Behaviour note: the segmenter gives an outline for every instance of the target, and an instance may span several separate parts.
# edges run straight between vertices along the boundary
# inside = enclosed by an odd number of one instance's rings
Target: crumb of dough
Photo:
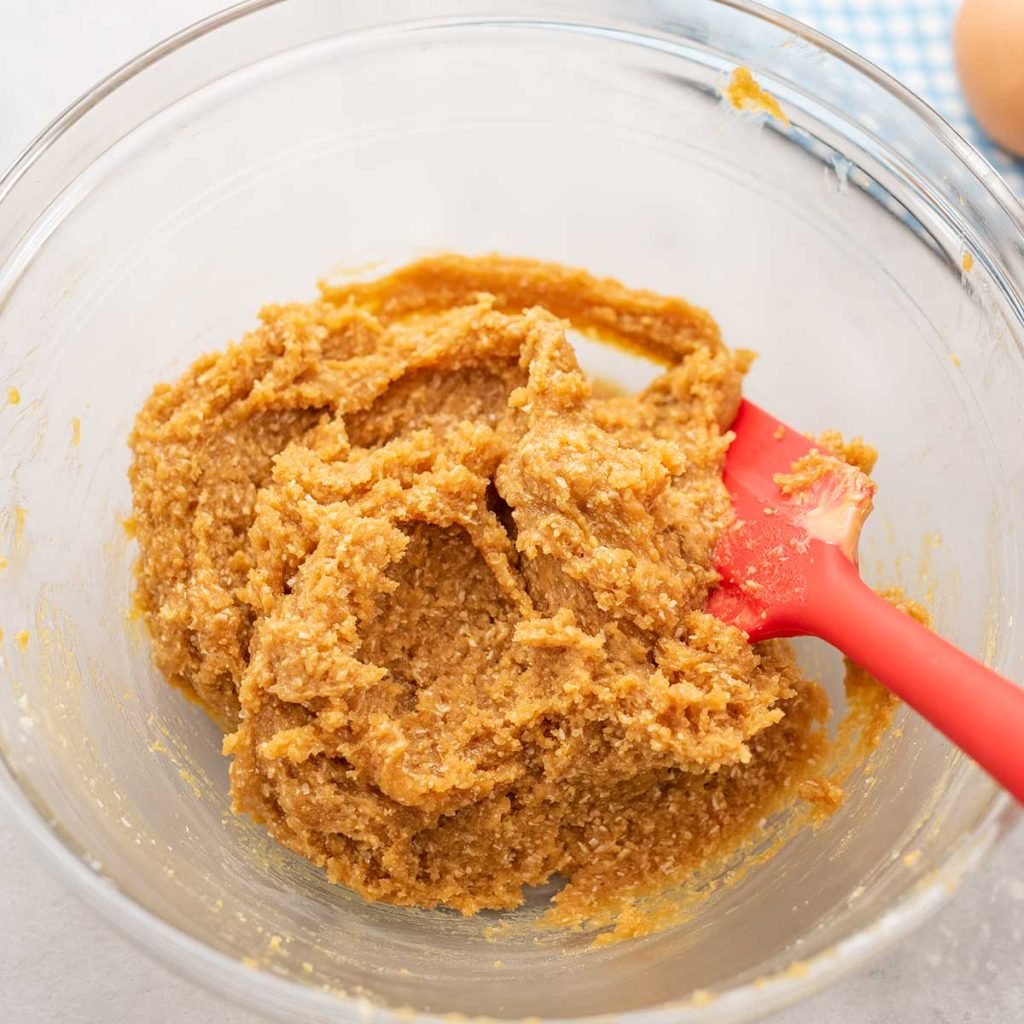
[[[259,326],[235,345],[199,359],[176,383],[156,386],[131,435],[134,522],[140,549],[137,596],[162,674],[208,711],[225,730],[234,809],[261,822],[276,838],[370,900],[471,912],[518,907],[527,887],[564,877],[550,920],[566,926],[583,926],[603,909],[681,882],[709,858],[735,850],[766,816],[793,803],[803,782],[822,775],[828,702],[821,687],[801,675],[786,641],[756,644],[702,610],[715,583],[711,550],[733,514],[721,471],[750,353],[727,350],[711,315],[689,304],[559,266],[518,259],[445,255],[419,261],[374,282],[323,287],[316,302],[266,306]],[[663,374],[638,395],[595,393],[566,336],[568,327],[647,352],[666,364]]]
[[[9,405],[15,406],[21,403],[21,395],[18,388],[12,386],[8,388],[7,395]]]
[[[30,636],[29,632],[25,630],[22,630],[15,633],[14,638],[17,645],[24,650],[28,647]]]
[[[817,442],[821,447],[848,464],[866,474],[870,474],[874,469],[878,456],[877,450],[858,436],[846,441],[840,431],[831,430],[822,432],[817,438]]]
[[[961,260],[962,269],[965,273],[969,273],[972,271],[974,264],[974,257],[970,252],[965,250],[962,255],[962,262]]]
[[[749,69],[739,65],[733,71],[725,91],[725,98],[735,109],[750,112],[765,113],[789,127],[790,120],[775,97],[761,87]]]
[[[73,417],[71,421],[71,443],[72,447],[76,447],[80,444],[81,436],[81,422],[79,417]]]
[[[805,780],[798,788],[799,798],[813,805],[830,813],[841,806],[844,796],[843,789],[824,776]]]
[[[775,474],[772,479],[784,495],[791,496],[809,490],[822,478],[833,472],[840,462],[849,465],[869,475],[877,460],[877,451],[858,437],[846,442],[838,431],[826,431],[815,441],[820,446],[795,461],[788,472]]]
[[[809,490],[821,479],[834,471],[841,462],[836,457],[827,452],[815,450],[794,461],[789,472],[774,474],[773,480],[783,495],[790,496]]]

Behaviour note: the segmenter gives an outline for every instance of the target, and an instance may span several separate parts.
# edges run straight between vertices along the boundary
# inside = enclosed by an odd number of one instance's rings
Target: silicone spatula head
[[[744,630],[753,641],[805,633],[808,604],[821,599],[837,557],[856,564],[860,528],[871,509],[875,486],[865,474],[748,401],[744,401],[731,428],[735,435],[726,457],[723,480],[732,497],[735,519],[716,544],[713,559],[722,581],[709,599],[708,612]]]
[[[934,725],[1024,803],[1024,689],[982,665],[874,593],[860,578],[856,563],[860,529],[873,504],[874,485],[867,476],[749,402],[743,402],[732,428],[735,436],[727,455],[723,477],[732,499],[736,519],[717,542],[713,560],[722,580],[709,599],[707,611],[745,631],[752,641],[806,634],[817,636],[838,648]]]

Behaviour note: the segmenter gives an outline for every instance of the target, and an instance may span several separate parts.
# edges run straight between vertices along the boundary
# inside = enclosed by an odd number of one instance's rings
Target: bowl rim
[[[47,818],[29,790],[20,784],[0,746],[0,797],[21,832],[29,836],[59,880],[119,933],[130,939],[136,947],[186,980],[199,983],[212,994],[274,1014],[299,1003],[322,1019],[354,1018],[448,1024],[449,1016],[414,1012],[341,993],[320,990],[243,963],[183,932],[130,898],[94,869]],[[900,897],[885,913],[826,951],[788,971],[711,993],[694,993],[690,999],[627,1012],[559,1019],[566,1024],[631,1020],[645,1024],[746,1022],[801,1000],[866,964],[911,932],[951,898],[960,883],[991,854],[994,848],[1024,817],[1024,810],[992,783],[988,805],[971,838],[920,886]],[[958,157],[1024,236],[1024,206],[997,170],[932,107],[888,73],[822,32],[754,0],[709,0],[784,30],[852,68],[886,91],[925,124]],[[116,68],[63,110],[27,145],[0,179],[0,203],[4,202],[27,172],[63,134],[111,94],[157,62],[218,29],[260,11],[285,4],[288,0],[241,0],[170,35]]]

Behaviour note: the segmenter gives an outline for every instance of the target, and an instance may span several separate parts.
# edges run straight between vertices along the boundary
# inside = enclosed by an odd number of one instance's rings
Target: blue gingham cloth
[[[987,138],[968,110],[955,73],[952,45],[952,26],[960,0],[761,0],[766,4],[807,24],[840,42],[891,74],[932,106],[966,139],[982,153],[1020,197],[1024,198],[1024,162],[1006,153]]]

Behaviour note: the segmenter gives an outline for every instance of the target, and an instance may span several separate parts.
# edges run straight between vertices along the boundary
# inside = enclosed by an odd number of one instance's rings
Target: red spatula
[[[750,402],[744,401],[732,426],[735,436],[727,455],[724,480],[733,500],[736,520],[720,539],[713,556],[722,581],[709,598],[708,612],[743,630],[754,640],[802,635],[819,636],[851,658],[930,722],[1024,803],[1024,690],[980,664],[878,596],[859,577],[856,551],[861,527],[872,506],[874,484],[862,472],[838,460],[804,459],[811,468],[795,488],[776,476],[793,477],[793,463],[823,449]]]

